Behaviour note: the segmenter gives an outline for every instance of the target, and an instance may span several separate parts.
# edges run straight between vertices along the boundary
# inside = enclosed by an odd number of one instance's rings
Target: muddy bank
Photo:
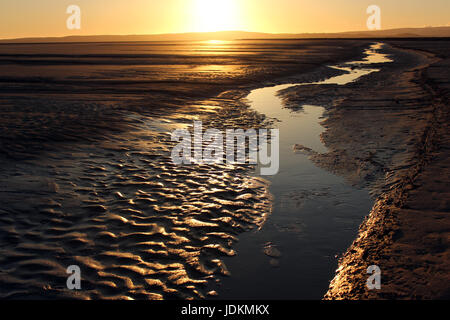
[[[410,42],[402,46],[421,50],[401,49],[394,43],[385,51],[393,55],[395,62],[353,84],[342,87],[332,85],[299,87],[284,92],[283,96],[288,105],[303,103],[318,103],[328,107],[327,118],[324,122],[327,131],[321,137],[331,152],[324,154],[315,154],[311,157],[317,165],[345,177],[354,184],[370,188],[377,201],[369,216],[361,226],[358,237],[340,260],[338,271],[326,295],[326,299],[395,299],[449,298],[449,242],[448,143],[448,62],[443,54],[449,47],[448,41],[437,44],[433,42],[418,43]],[[382,288],[378,291],[370,291],[366,289],[367,269],[370,265],[378,265],[382,271]],[[431,45],[441,49],[436,54],[424,50]]]

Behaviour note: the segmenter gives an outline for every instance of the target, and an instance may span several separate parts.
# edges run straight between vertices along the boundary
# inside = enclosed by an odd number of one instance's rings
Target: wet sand
[[[345,47],[338,40],[320,41],[253,41],[216,43],[204,42],[89,43],[45,44],[0,44],[0,102],[2,106],[2,119],[0,147],[1,157],[13,160],[21,160],[39,152],[54,148],[60,142],[81,142],[99,139],[109,139],[108,134],[133,128],[134,122],[129,120],[129,113],[146,114],[150,116],[163,117],[178,113],[197,113],[196,104],[215,104],[205,100],[213,99],[225,91],[258,86],[282,77],[300,74],[331,61],[349,58],[357,54],[364,44],[357,41],[348,41]],[[236,96],[231,94],[218,99],[228,101]]]
[[[225,263],[228,258],[245,261],[245,256],[236,256],[236,242],[265,223],[272,210],[273,199],[266,181],[252,176],[249,166],[212,166],[176,167],[170,160],[170,132],[175,128],[191,125],[197,118],[218,129],[230,127],[250,128],[271,125],[271,120],[252,110],[241,99],[252,89],[273,84],[318,80],[340,73],[324,66],[361,58],[369,41],[311,40],[238,43],[224,45],[196,44],[186,48],[177,44],[125,44],[113,49],[110,44],[84,45],[0,45],[0,73],[1,129],[0,222],[1,235],[0,298],[163,299],[193,299],[220,296],[223,276],[234,276]],[[417,75],[409,70],[426,65],[432,57],[390,48],[400,63],[347,88],[355,102],[347,108],[336,108],[344,102],[333,100],[335,90],[345,95],[345,88],[305,87],[306,92],[286,94],[286,102],[301,103],[306,99],[327,98],[319,103],[327,110],[323,142],[330,152],[311,158],[319,167],[343,177],[360,188],[368,188],[380,199],[392,191],[394,200],[385,199],[401,213],[406,195],[419,199],[431,189],[425,183],[406,188],[404,176],[419,164],[420,174],[428,161],[416,156],[417,146],[426,141],[422,154],[428,154],[428,139],[423,139],[435,111],[434,97],[443,100],[442,85],[447,79],[444,66],[432,70],[437,88],[435,93],[422,89],[423,82],[410,83]],[[386,223],[378,225],[380,237],[370,237],[370,259],[364,260],[348,251],[346,257],[354,257],[346,268],[345,260],[326,297],[362,297],[360,272],[367,263],[375,261],[387,247],[390,251],[397,240],[416,241],[417,231],[401,238],[384,230],[421,224],[423,217],[407,222],[401,220],[412,215],[400,214],[387,217],[378,208],[379,201],[370,215],[382,217]],[[426,233],[432,237],[422,245],[448,249],[445,227],[433,220],[446,221],[439,213],[448,204],[441,201],[443,208],[432,212]],[[77,263],[83,271],[83,291],[75,292],[65,289],[65,267]],[[355,92],[370,90],[386,90],[386,99],[372,101],[372,108],[361,108]],[[419,268],[437,266],[437,278],[444,274],[446,264],[440,250],[419,263]],[[386,287],[409,298],[404,278],[385,278]],[[383,260],[386,270],[399,270],[398,255],[389,261]],[[443,117],[438,116],[435,137],[445,137]],[[447,156],[444,148],[433,149],[437,158]],[[442,158],[437,170],[444,170],[447,162]],[[350,115],[358,108],[362,109],[358,117]],[[370,229],[365,222],[360,233]],[[428,279],[418,271],[417,279]],[[384,176],[387,167],[394,174]],[[427,208],[433,207],[434,193]],[[408,110],[397,108],[397,101]],[[439,190],[446,190],[446,180]],[[273,256],[277,252],[266,247]]]

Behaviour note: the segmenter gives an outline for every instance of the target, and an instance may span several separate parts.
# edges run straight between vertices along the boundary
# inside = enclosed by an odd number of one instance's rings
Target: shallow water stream
[[[252,108],[262,114],[278,120],[275,126],[280,130],[280,171],[276,176],[263,177],[270,181],[270,191],[274,197],[273,212],[260,231],[242,235],[237,246],[238,258],[225,260],[233,276],[225,281],[221,298],[256,299],[320,299],[326,291],[329,282],[337,265],[337,255],[341,254],[351,243],[356,236],[359,225],[371,209],[373,202],[367,190],[352,187],[344,179],[315,166],[307,155],[295,152],[294,145],[301,145],[320,153],[326,153],[327,149],[320,140],[320,136],[324,129],[321,124],[325,110],[322,106],[303,105],[298,112],[285,107],[277,93],[281,90],[304,83],[280,85],[253,90],[247,98]],[[371,64],[389,62],[389,58],[378,52],[383,44],[376,44],[366,51],[367,57],[362,61],[356,61],[332,67],[349,72],[343,75],[333,77],[313,84],[333,84],[344,85],[378,70],[370,67]]]

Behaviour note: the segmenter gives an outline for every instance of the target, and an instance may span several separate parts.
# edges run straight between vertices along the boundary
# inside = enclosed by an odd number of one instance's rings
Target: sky
[[[409,27],[439,26],[450,25],[450,0],[267,0],[0,0],[0,38],[39,37],[45,36],[151,34],[236,30],[275,33],[310,33],[356,31],[367,30],[366,22],[369,16],[366,12],[368,5],[378,5],[381,10],[381,29]],[[81,11],[80,29],[68,30],[66,22],[70,15],[65,12],[70,5],[77,5]]]

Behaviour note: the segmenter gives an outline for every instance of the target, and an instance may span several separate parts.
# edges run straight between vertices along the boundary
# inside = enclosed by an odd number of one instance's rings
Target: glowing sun
[[[229,30],[237,30],[238,28],[237,9],[236,0],[195,0],[193,7],[193,18],[194,28],[196,32],[209,32]]]

